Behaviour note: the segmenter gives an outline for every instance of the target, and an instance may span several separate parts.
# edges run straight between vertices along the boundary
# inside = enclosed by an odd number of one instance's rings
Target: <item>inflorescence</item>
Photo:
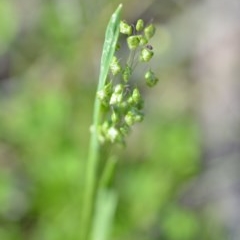
[[[130,25],[125,21],[120,21],[120,33],[126,36],[126,40],[128,48],[130,51],[129,57],[127,62],[124,66],[120,64],[120,59],[115,55],[112,59],[110,66],[109,78],[108,78],[104,88],[97,92],[97,96],[102,106],[103,113],[103,121],[99,127],[99,140],[102,142],[113,142],[124,143],[125,138],[134,124],[142,121],[144,116],[143,113],[143,100],[140,92],[137,86],[132,87],[130,84],[130,79],[138,62],[148,63],[154,55],[153,48],[148,42],[155,35],[155,28],[153,24],[149,24],[145,28],[143,19],[139,19],[135,25],[136,26]],[[158,81],[158,79],[149,67],[144,76],[147,86],[151,87],[155,86]],[[117,43],[116,52],[119,50],[121,44]]]

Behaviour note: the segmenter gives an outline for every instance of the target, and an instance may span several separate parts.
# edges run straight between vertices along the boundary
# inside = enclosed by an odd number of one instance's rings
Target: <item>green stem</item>
[[[96,98],[94,108],[94,116],[93,125],[91,131],[91,136],[89,150],[89,155],[86,168],[85,196],[84,200],[83,209],[82,229],[81,231],[83,240],[88,239],[88,235],[91,227],[91,218],[94,205],[94,199],[96,183],[96,177],[97,165],[99,157],[99,145],[97,133],[97,128],[100,118],[100,104],[98,100]]]

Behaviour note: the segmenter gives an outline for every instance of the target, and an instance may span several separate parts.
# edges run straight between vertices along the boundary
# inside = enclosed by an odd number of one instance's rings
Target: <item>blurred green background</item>
[[[111,14],[120,2],[115,0],[0,0],[0,240],[79,240],[84,166],[86,160],[94,97],[98,78],[100,59],[106,24]],[[197,44],[196,37],[196,11],[204,1],[174,0],[149,1],[123,0],[123,18],[131,23],[142,17],[146,21],[152,21],[156,24],[157,32],[152,42],[156,58],[151,63],[160,80],[155,90],[144,88],[146,118],[144,122],[135,127],[127,141],[127,148],[120,150],[118,167],[114,184],[119,197],[116,215],[110,239],[121,240],[145,240],[149,239],[172,240],[216,240],[227,239],[226,230],[219,218],[208,204],[204,194],[198,194],[199,181],[205,168],[204,141],[198,111],[198,95],[200,91],[196,80],[193,51]],[[136,76],[142,76],[141,70]]]

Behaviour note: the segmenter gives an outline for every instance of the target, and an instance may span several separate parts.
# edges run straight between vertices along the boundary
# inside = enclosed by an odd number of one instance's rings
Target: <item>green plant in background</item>
[[[93,117],[93,124],[91,127],[91,136],[89,152],[89,157],[87,161],[85,188],[85,197],[83,205],[82,234],[82,239],[91,239],[96,240],[107,239],[107,237],[115,210],[117,199],[116,193],[108,187],[113,171],[116,159],[112,153],[108,155],[99,178],[97,172],[99,167],[100,149],[104,147],[107,143],[113,144],[117,143],[124,144],[126,137],[134,124],[143,121],[143,100],[137,84],[132,84],[130,80],[136,65],[141,62],[148,63],[154,55],[152,46],[148,45],[148,41],[154,36],[155,28],[153,24],[148,25],[145,27],[142,19],[138,20],[135,26],[129,24],[125,21],[120,20],[122,5],[119,6],[112,16],[108,25],[106,32],[101,61],[99,81],[95,101]],[[120,33],[125,36],[128,48],[130,53],[126,64],[122,62],[116,55],[121,47],[118,41]],[[145,74],[145,79],[146,83],[149,87],[153,87],[158,81],[152,70],[149,68]]]

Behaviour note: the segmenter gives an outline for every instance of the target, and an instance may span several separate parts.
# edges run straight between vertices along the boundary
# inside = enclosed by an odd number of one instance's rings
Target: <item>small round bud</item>
[[[135,117],[135,119],[134,117],[135,122],[142,122],[144,118],[144,115],[142,113],[138,113]]]
[[[151,49],[145,48],[143,49],[142,50],[140,56],[140,61],[145,62],[151,61],[150,60],[153,56],[154,55],[153,51],[149,50]]]
[[[97,97],[103,106],[107,107],[109,102],[110,97],[112,93],[112,83],[108,83],[103,89],[98,91],[97,93]]]
[[[138,31],[142,31],[144,27],[144,21],[141,19],[139,19],[136,24],[136,30]]]
[[[127,43],[130,50],[135,49],[139,46],[140,41],[139,36],[135,35],[133,36],[129,36],[127,39]]]
[[[127,100],[128,105],[133,105],[134,103],[134,101],[132,96],[130,96]]]
[[[154,73],[150,70],[148,70],[145,74],[145,79],[148,79],[154,77]]]
[[[117,84],[114,89],[114,93],[121,94],[122,94],[122,93],[124,89],[124,88],[123,84]]]
[[[126,82],[127,83],[129,79],[132,74],[132,68],[128,65],[127,64],[124,70],[122,75],[124,82]]]
[[[110,99],[109,105],[110,104],[111,105],[118,104],[122,102],[123,96],[120,92],[120,94],[118,93],[113,93]]]
[[[104,121],[103,123],[99,128],[99,138],[100,142],[104,143],[106,141],[106,137],[108,130],[110,126],[108,121]]]
[[[107,138],[112,142],[114,142],[121,137],[121,135],[119,131],[115,128],[114,127],[110,127],[107,132]]]
[[[139,45],[142,46],[146,45],[148,43],[148,39],[144,36],[142,36],[140,37],[140,41]]]
[[[110,69],[111,71],[114,76],[121,72],[121,67],[118,60],[116,56],[115,55],[112,59],[110,66]]]
[[[98,100],[99,99],[102,103],[106,98],[106,94],[104,90],[99,90],[97,93]]]
[[[128,126],[132,126],[133,125],[135,121],[134,122],[134,117],[131,111],[129,111],[126,115],[124,119],[126,123]]]
[[[155,75],[150,69],[149,71],[147,71],[145,75],[146,83],[149,87],[151,87],[155,86],[158,81],[158,77],[157,79]]]
[[[132,33],[132,27],[124,21],[121,21],[120,24],[120,33],[128,35],[131,35]]]
[[[143,119],[143,113],[142,113],[136,109],[131,109],[133,110],[128,111],[124,119],[126,123],[128,126],[132,126],[133,124],[137,122],[141,122]]]
[[[115,123],[119,122],[119,116],[115,113],[117,112],[113,112],[111,116],[111,119],[113,123]]]
[[[136,87],[133,91],[132,96],[132,98],[135,103],[139,103],[141,100],[141,95],[138,89]]]
[[[153,37],[155,33],[155,29],[156,30],[154,25],[152,24],[151,24],[144,29],[144,33],[147,39],[149,39]]]

